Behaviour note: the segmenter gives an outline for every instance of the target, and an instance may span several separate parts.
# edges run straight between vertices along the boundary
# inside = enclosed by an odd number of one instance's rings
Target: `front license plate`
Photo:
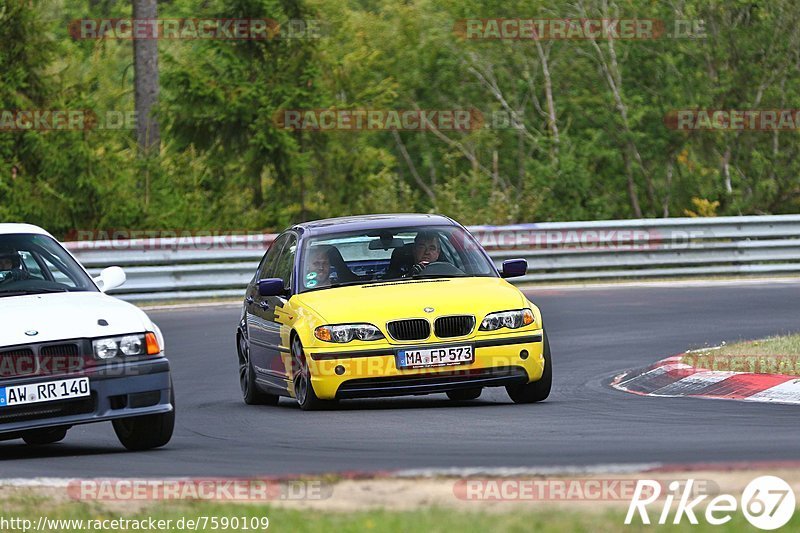
[[[396,357],[396,364],[397,368],[419,368],[445,366],[468,364],[474,362],[474,352],[472,346],[454,346],[441,348],[398,350]]]
[[[0,408],[26,404],[45,402],[90,396],[89,377],[40,383],[12,386],[0,387]]]

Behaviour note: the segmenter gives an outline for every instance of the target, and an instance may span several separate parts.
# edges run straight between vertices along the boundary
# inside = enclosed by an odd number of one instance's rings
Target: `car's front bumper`
[[[173,411],[169,362],[164,357],[105,367],[98,367],[76,374],[51,375],[0,380],[0,387],[6,386],[48,382],[85,376],[89,377],[91,396],[82,398],[4,407],[0,408],[0,440],[12,438],[27,430],[58,426],[69,426],[135,416],[164,413]]]
[[[322,399],[387,396],[411,394],[426,394],[464,388],[511,385],[536,381],[541,378],[544,368],[542,329],[517,334],[495,335],[465,340],[435,343],[437,347],[473,345],[476,360],[472,364],[418,369],[399,369],[396,365],[396,350],[403,349],[435,346],[430,344],[384,345],[368,349],[327,351],[309,349],[312,382],[316,395]]]

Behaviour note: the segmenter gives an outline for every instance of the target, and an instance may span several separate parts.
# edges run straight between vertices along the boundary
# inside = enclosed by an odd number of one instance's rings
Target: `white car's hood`
[[[65,339],[86,338],[118,335],[133,332],[158,331],[145,313],[133,305],[99,292],[68,292],[7,297],[0,297],[0,347],[31,343],[39,343]],[[103,319],[109,324],[103,327],[97,323]]]

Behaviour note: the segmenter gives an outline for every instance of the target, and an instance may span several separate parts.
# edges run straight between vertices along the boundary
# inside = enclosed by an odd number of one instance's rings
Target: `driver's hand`
[[[420,274],[430,263],[427,261],[421,261],[421,262],[413,265],[411,269],[411,274],[412,276]]]
[[[11,270],[9,278],[15,281],[21,281],[29,279],[29,275],[24,270],[20,269]]]

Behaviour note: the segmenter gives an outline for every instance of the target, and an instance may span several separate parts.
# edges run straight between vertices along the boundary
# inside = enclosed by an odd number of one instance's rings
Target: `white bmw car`
[[[47,232],[35,226],[24,224],[0,224],[0,440],[21,438],[29,444],[44,445],[62,440],[71,426],[110,420],[121,443],[130,450],[142,450],[163,446],[171,439],[174,425],[174,399],[169,363],[164,354],[164,339],[159,329],[141,309],[104,293],[125,283],[125,273],[118,267],[107,268],[95,279]]]

